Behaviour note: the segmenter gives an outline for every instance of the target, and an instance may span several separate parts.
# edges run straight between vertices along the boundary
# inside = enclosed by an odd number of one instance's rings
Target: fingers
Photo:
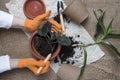
[[[29,68],[35,75],[39,75],[37,73],[38,68],[34,66],[28,66],[28,70]]]
[[[60,30],[52,26],[51,30],[57,33],[59,32],[62,33],[62,32],[61,28]]]
[[[40,60],[39,62],[38,60],[35,66],[40,67],[44,67],[46,65],[43,60]]]
[[[53,24],[51,25],[55,25],[53,26],[56,27],[58,29],[62,29],[59,23],[58,24],[55,20],[48,18],[48,21]]]
[[[40,15],[36,17],[32,20],[28,19],[26,19],[24,24],[24,28],[32,32],[34,31],[48,19],[46,18],[50,15],[51,11],[50,10],[48,11],[44,14]]]
[[[43,20],[47,18],[47,16],[48,18],[51,13],[50,9],[49,11],[48,11],[44,14],[38,16],[34,19],[41,20]]]
[[[38,75],[37,70],[38,72],[39,67],[36,67],[35,65],[33,66],[28,66],[27,68],[31,70],[35,75]],[[39,74],[43,74],[47,72],[48,72],[50,64],[50,62],[46,62],[44,67],[43,68],[42,72]]]
[[[40,19],[43,19],[50,16],[51,12],[51,10],[48,11],[40,17],[42,18]]]
[[[29,66],[31,66],[42,67],[46,66],[46,62],[45,64],[43,60],[39,60],[41,61],[34,61],[34,63]]]
[[[44,74],[44,73],[48,72],[50,64],[50,62],[47,62],[45,66],[40,74]]]
[[[62,33],[62,28],[59,23],[58,24],[55,20],[48,18],[48,20],[51,24],[52,22],[53,27],[52,25],[52,30],[56,32],[57,34],[58,32]]]
[[[27,65],[30,66],[44,67],[46,65],[43,60],[38,61],[34,59],[32,61],[31,59],[31,64]]]

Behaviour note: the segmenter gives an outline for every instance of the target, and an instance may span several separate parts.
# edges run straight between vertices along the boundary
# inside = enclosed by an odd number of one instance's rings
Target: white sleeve
[[[12,25],[13,19],[13,15],[7,13],[2,11],[0,11],[0,28],[2,28],[9,29]]]
[[[10,66],[10,61],[8,60],[11,58],[7,55],[3,56],[0,56],[0,73],[7,71],[11,69]]]

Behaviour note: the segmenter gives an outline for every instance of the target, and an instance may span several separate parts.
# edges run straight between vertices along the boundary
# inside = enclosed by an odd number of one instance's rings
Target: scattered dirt
[[[66,58],[72,57],[73,57],[73,56],[75,53],[74,48],[76,47],[73,47],[72,44],[73,44],[77,44],[79,42],[73,42],[72,39],[74,38],[70,37],[69,37],[71,41],[71,44],[72,42],[71,46],[63,46],[62,45],[61,50],[59,54],[60,55],[58,55],[61,61],[62,64],[64,61],[67,61],[68,65],[69,63],[70,62],[66,60],[68,59]],[[57,59],[57,56],[54,61],[56,63],[60,61]],[[74,64],[74,62],[71,63]]]

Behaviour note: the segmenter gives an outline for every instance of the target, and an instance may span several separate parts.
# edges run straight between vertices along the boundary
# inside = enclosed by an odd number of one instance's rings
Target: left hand
[[[44,14],[38,16],[33,19],[34,20],[29,19],[25,19],[24,26],[24,28],[32,32],[34,31],[39,27],[46,21],[47,17],[49,17],[49,16],[51,12],[50,10],[48,11]]]
[[[51,11],[50,10],[48,11],[44,14],[40,15],[36,17],[32,20],[28,19],[25,20],[24,24],[24,28],[32,32],[34,31],[39,27],[43,28],[42,27],[41,25],[45,22],[48,21],[52,24],[52,26],[51,30],[57,33],[59,32],[62,33],[62,29],[59,23],[58,23],[54,20],[50,18],[47,17],[51,14]]]

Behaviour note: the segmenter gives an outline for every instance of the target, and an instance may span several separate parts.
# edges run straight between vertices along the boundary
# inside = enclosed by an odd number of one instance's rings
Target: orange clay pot
[[[37,31],[35,31],[30,38],[29,43],[30,49],[33,55],[38,59],[45,59],[45,57],[41,55],[40,54],[36,49],[34,43],[35,36],[37,35]],[[58,44],[57,48],[52,54],[51,60],[52,59],[54,59],[59,53],[61,49],[61,48],[60,44]]]

